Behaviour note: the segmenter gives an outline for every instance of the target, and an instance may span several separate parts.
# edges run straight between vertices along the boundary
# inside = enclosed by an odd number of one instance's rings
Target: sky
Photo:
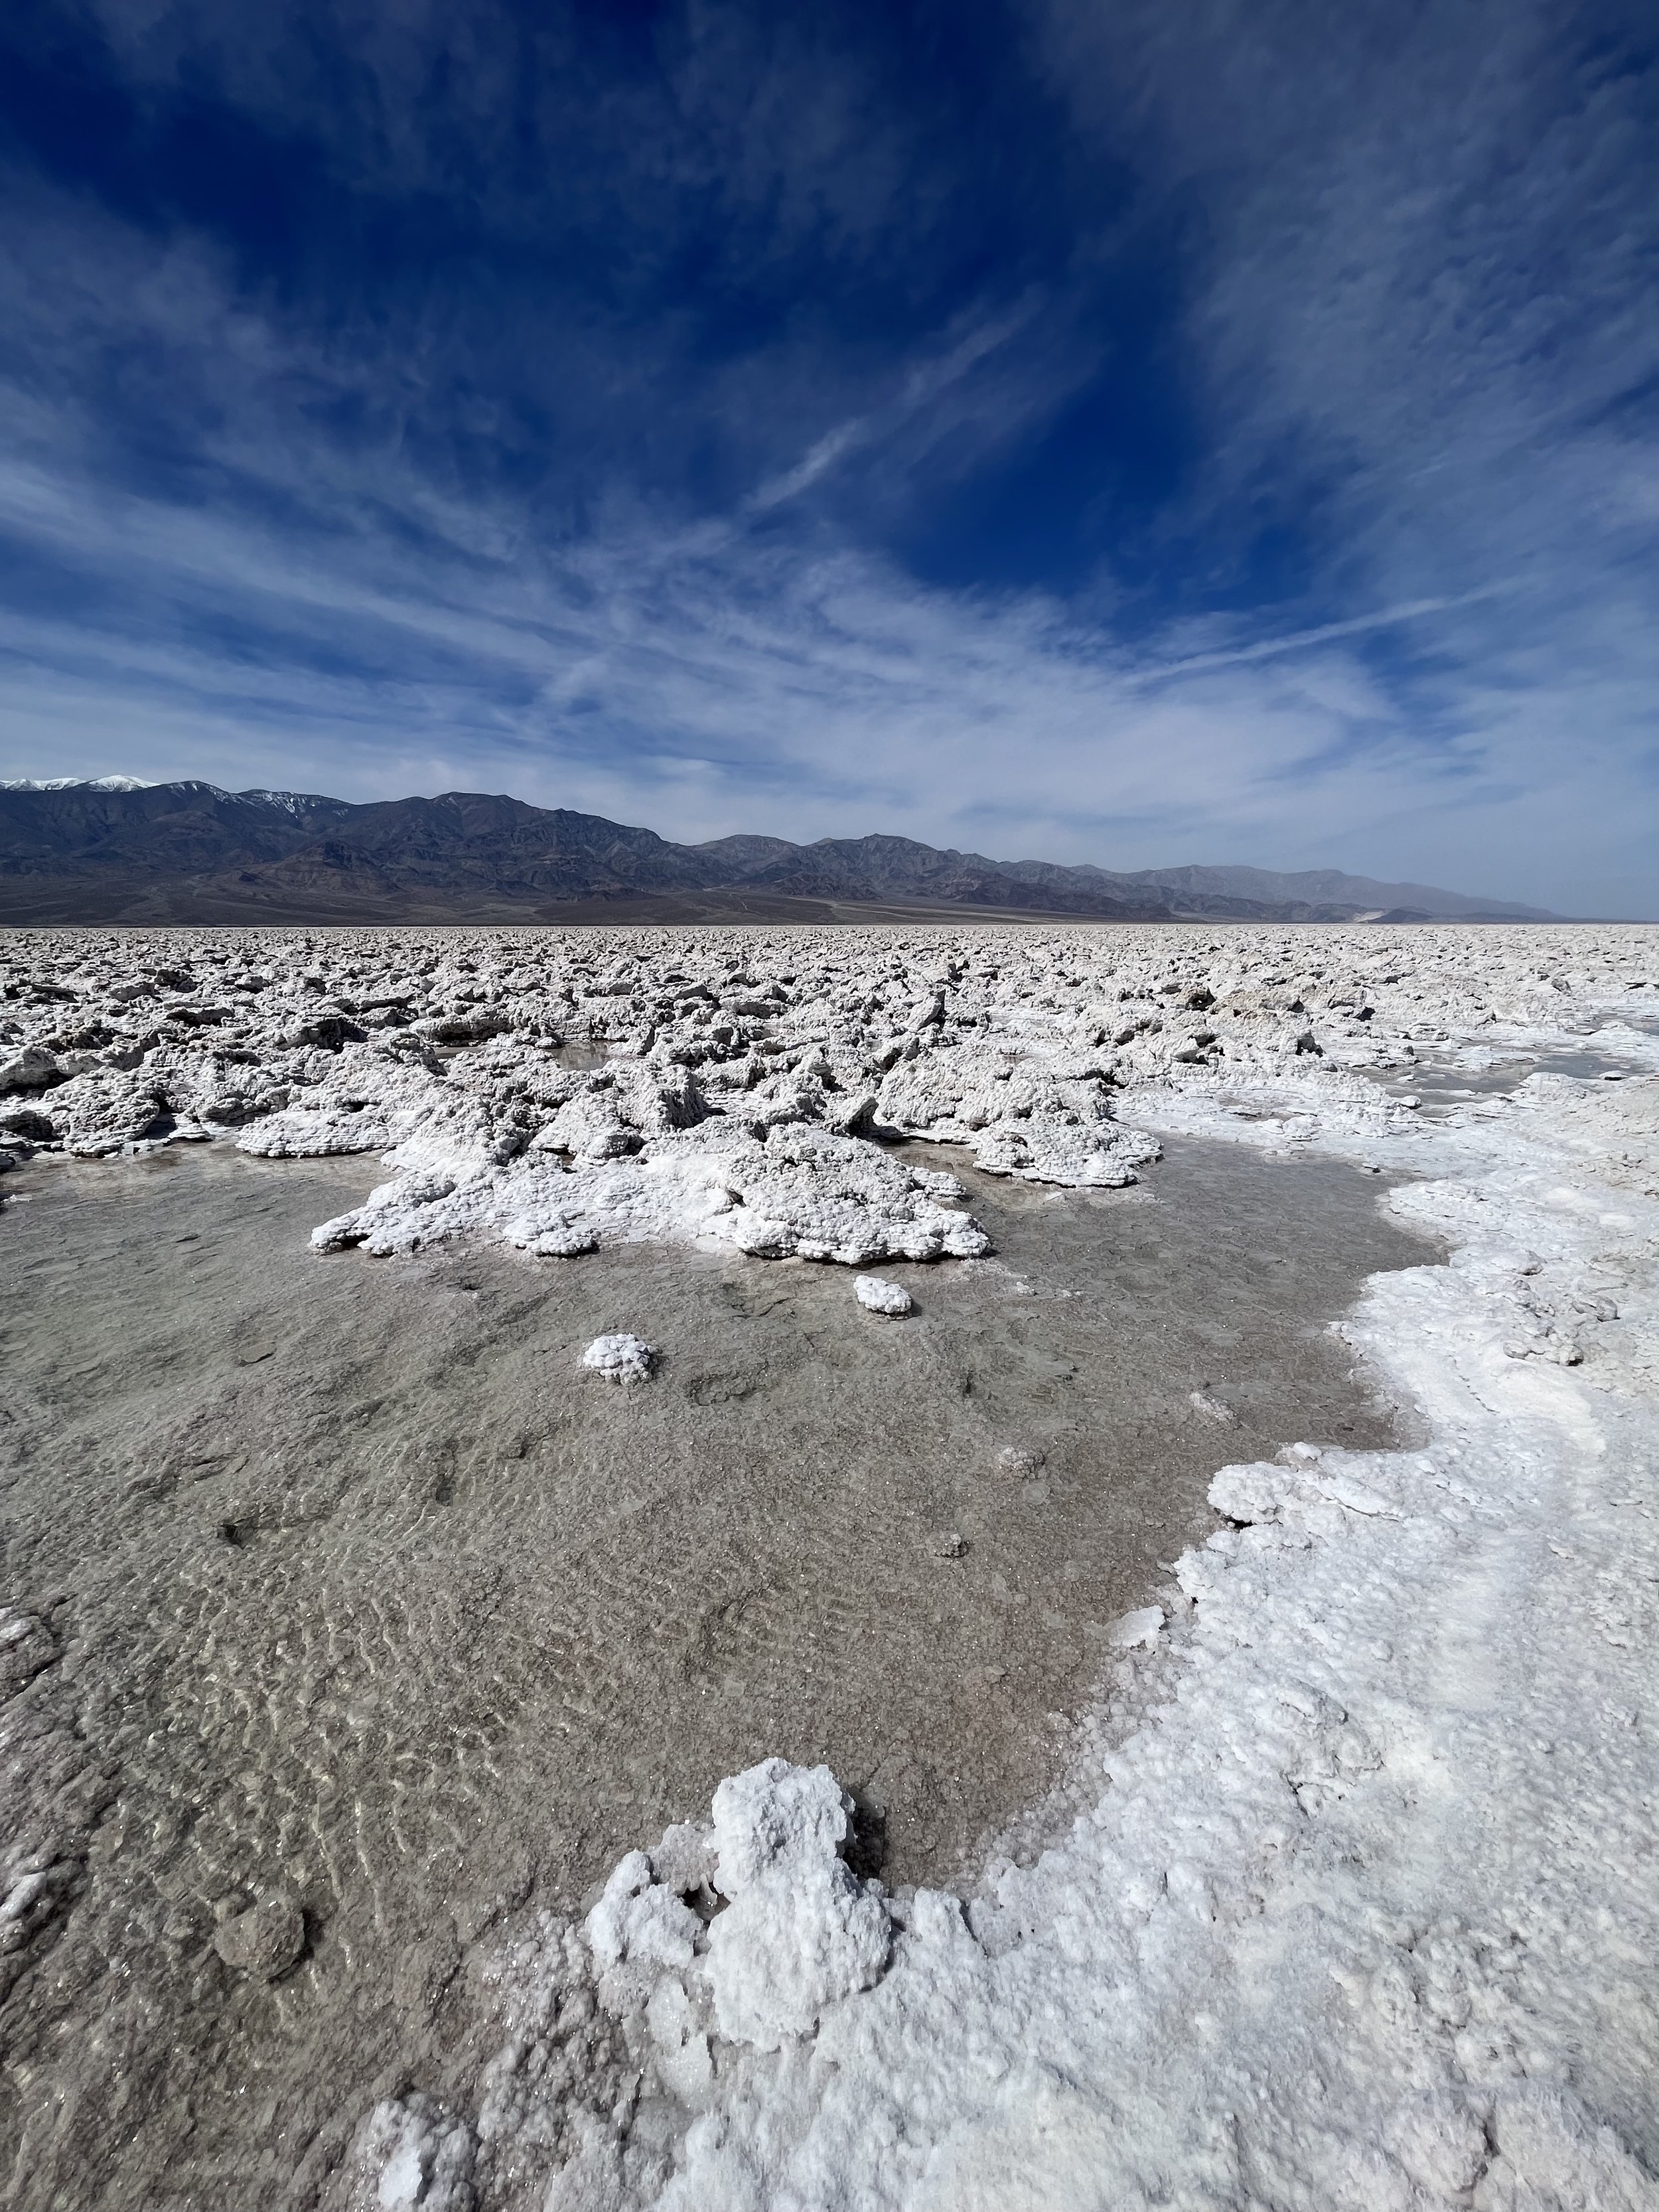
[[[1615,917],[1659,914],[1659,24],[1644,0],[808,0],[791,7],[698,0],[11,0],[0,19],[0,775],[191,776],[368,799],[471,788],[602,813],[674,836],[904,835],[1015,860],[1342,867]]]

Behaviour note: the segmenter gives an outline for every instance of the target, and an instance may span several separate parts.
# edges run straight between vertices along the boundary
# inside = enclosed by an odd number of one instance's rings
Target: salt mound
[[[591,1343],[583,1354],[583,1365],[618,1383],[643,1380],[648,1376],[657,1357],[654,1348],[638,1337],[623,1332],[602,1335]]]
[[[712,2004],[713,2026],[726,2041],[771,2051],[813,2032],[828,2007],[874,1984],[888,1962],[892,1928],[879,1885],[860,1882],[840,1856],[851,1835],[852,1802],[825,1765],[802,1769],[775,1756],[721,1783],[714,1796],[711,1825],[672,1828],[653,1853],[630,1852],[617,1864],[584,1927],[600,1977],[601,2000],[620,2017],[644,2012],[658,2043],[680,2056],[689,2031],[696,2034],[704,2063],[708,2047],[703,2031],[692,2026]],[[684,1903],[674,1885],[708,1881],[730,1903],[708,1926]]]
[[[805,1771],[775,1757],[720,1784],[712,1804],[719,1858],[714,1884],[732,1902],[709,1929],[708,1972],[720,2031],[727,2039],[770,2051],[811,2031],[828,2005],[874,1984],[888,1960],[891,1932],[886,1907],[874,1889],[858,1881],[839,1855],[851,1832],[852,1802],[823,1765]]]
[[[885,1258],[980,1257],[990,1242],[975,1220],[947,1203],[963,1194],[952,1177],[892,1159],[872,1145],[811,1127],[775,1127],[757,1134],[727,1118],[645,1139],[627,1156],[575,1157],[567,1168],[541,1156],[504,1161],[469,1158],[465,1147],[423,1139],[402,1144],[387,1158],[405,1172],[374,1191],[363,1206],[318,1228],[311,1242],[320,1250],[359,1245],[374,1256],[416,1250],[465,1233],[489,1232],[538,1256],[567,1256],[605,1243],[660,1242],[725,1244],[760,1258],[800,1257],[857,1266]]]

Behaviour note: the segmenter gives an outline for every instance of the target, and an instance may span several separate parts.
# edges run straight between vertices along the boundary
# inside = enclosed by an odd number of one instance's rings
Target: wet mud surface
[[[0,1218],[0,1476],[7,1598],[46,1624],[52,1656],[9,1708],[67,1769],[69,1906],[12,1957],[0,2137],[11,2146],[9,2205],[300,2203],[329,2140],[396,2081],[465,1948],[529,1900],[568,1911],[623,1850],[703,1808],[718,1778],[771,1753],[830,1765],[861,1796],[863,1850],[890,1882],[950,1880],[980,1839],[1049,1784],[1054,1714],[1085,1701],[1107,1656],[1109,1629],[1208,1518],[1203,1492],[1214,1468],[1302,1437],[1361,1447],[1389,1441],[1392,1421],[1329,1328],[1371,1272],[1438,1257],[1384,1218],[1376,1176],[1186,1140],[1133,1189],[1065,1193],[981,1176],[943,1147],[906,1151],[958,1174],[998,1249],[993,1261],[883,1268],[918,1301],[904,1322],[865,1313],[846,1269],[641,1247],[537,1262],[492,1246],[392,1261],[307,1250],[307,1234],[378,1179],[373,1160],[262,1162],[205,1146],[121,1164],[35,1163]],[[226,1960],[222,1918],[274,1895],[299,1905],[304,1950],[272,1981]],[[643,1334],[664,1356],[651,1382],[623,1389],[583,1371],[585,1344],[617,1328]],[[1235,1414],[1226,1425],[1192,1406],[1195,1390]]]
[[[1620,1081],[1644,1073],[1644,1063],[1620,1054],[1589,1049],[1517,1055],[1476,1070],[1426,1057],[1412,1066],[1358,1070],[1393,1097],[1417,1096],[1429,1118],[1443,1119],[1456,1108],[1483,1099],[1510,1097],[1534,1073],[1551,1073],[1582,1080]],[[1638,1019],[1625,1024],[1644,1035],[1655,1033],[1659,1026]]]

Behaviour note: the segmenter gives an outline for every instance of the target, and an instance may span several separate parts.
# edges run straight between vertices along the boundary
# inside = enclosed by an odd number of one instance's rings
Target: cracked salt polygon
[[[861,1307],[876,1314],[891,1317],[902,1317],[914,1312],[914,1299],[902,1286],[889,1280],[868,1275],[860,1275],[854,1280],[855,1295]]]
[[[591,1343],[583,1354],[583,1364],[610,1380],[620,1383],[641,1380],[648,1376],[657,1356],[654,1348],[637,1336],[624,1333],[601,1335]]]

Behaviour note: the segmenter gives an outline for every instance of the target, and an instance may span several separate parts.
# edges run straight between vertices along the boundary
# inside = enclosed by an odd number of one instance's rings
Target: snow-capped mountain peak
[[[153,780],[116,774],[91,778],[68,776],[39,779],[27,777],[0,780],[0,790],[46,792],[74,788],[85,788],[111,792],[128,792],[154,787]]]

